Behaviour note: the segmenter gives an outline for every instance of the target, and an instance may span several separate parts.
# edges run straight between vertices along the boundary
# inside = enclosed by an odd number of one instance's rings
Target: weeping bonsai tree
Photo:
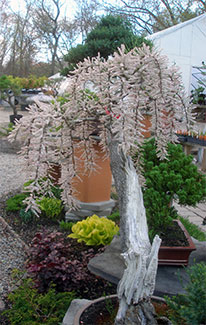
[[[62,190],[62,201],[72,208],[75,204],[75,190],[73,184],[74,177],[78,175],[78,167],[80,160],[84,162],[85,170],[94,171],[97,167],[95,162],[96,154],[94,147],[95,139],[92,135],[97,125],[100,144],[106,156],[110,155],[111,168],[119,198],[120,220],[120,232],[123,256],[125,260],[126,268],[118,287],[118,295],[120,302],[115,325],[126,324],[132,313],[135,324],[156,324],[150,299],[155,287],[155,280],[158,262],[158,252],[161,240],[157,235],[154,239],[152,245],[150,243],[142,194],[138,176],[130,157],[131,150],[142,144],[144,127],[143,120],[143,113],[149,110],[151,114],[151,131],[155,138],[159,159],[165,158],[167,143],[176,141],[175,130],[180,128],[179,121],[185,120],[189,129],[192,120],[187,99],[185,98],[180,76],[175,66],[169,68],[167,60],[156,50],[148,47],[136,48],[127,53],[122,45],[109,61],[104,60],[99,56],[81,62],[68,80],[67,95],[64,100],[56,98],[50,104],[37,103],[31,107],[29,116],[22,118],[10,136],[11,142],[19,135],[26,139],[21,151],[26,164],[35,168],[34,179],[29,188],[30,195],[26,200],[27,206],[38,214],[38,206],[35,201],[36,197],[47,192],[51,194],[52,179],[47,177],[52,164],[57,163],[61,166],[61,176],[59,183]],[[75,155],[77,149],[81,154],[81,159]],[[141,176],[141,170],[137,171]]]

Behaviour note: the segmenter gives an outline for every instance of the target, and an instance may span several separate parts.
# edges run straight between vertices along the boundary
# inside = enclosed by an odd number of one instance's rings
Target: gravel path
[[[0,280],[1,278],[0,285],[0,300],[4,298],[7,293],[11,290],[13,285],[11,276],[13,268],[22,269],[22,268],[27,257],[28,246],[22,241],[19,237],[4,220],[1,216],[0,219]],[[0,304],[1,307],[1,301]]]
[[[22,168],[22,161],[20,157],[18,155],[14,154],[8,154],[0,152],[0,197],[5,194],[14,190],[22,188],[22,185],[26,182],[24,181],[28,180],[27,174]]]
[[[27,257],[27,251],[28,247],[24,244],[20,238],[11,228],[4,220],[0,215],[0,310],[4,308],[4,298],[11,289],[12,288],[11,271],[15,268],[22,269],[25,261]],[[6,198],[8,193],[21,189],[25,181],[28,180],[28,176],[26,172],[22,170],[22,160],[17,154],[13,153],[5,153],[5,142],[2,147],[2,142],[0,138],[0,198],[4,197]],[[15,152],[14,148],[7,147],[8,152]]]

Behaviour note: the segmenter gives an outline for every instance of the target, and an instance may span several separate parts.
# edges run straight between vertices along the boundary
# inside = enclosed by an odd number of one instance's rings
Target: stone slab
[[[71,213],[66,213],[65,216],[65,221],[68,222],[77,222],[83,220],[84,218]]]
[[[93,202],[89,203],[81,202],[79,200],[78,204],[80,208],[81,209],[85,210],[98,211],[110,209],[114,207],[116,203],[115,201],[111,199],[112,200],[97,202]]]
[[[199,206],[196,207],[188,206],[188,211],[192,213],[197,216],[204,217],[205,215],[205,211],[203,211],[203,210],[199,208]]]
[[[112,209],[115,205],[116,203],[115,201],[111,199],[112,200],[98,202],[94,202],[88,203],[80,202],[79,204],[81,209],[86,209],[94,211],[100,211],[108,209]]]
[[[121,256],[119,238],[115,237],[112,242],[107,248],[104,253],[90,260],[88,267],[91,272],[113,283],[118,284],[119,281],[123,274],[125,266],[123,259]],[[180,280],[180,276],[184,285],[188,280],[188,276],[184,267],[172,266],[162,266],[158,266],[155,290],[154,294],[160,296],[168,295],[170,296],[175,295],[179,293],[184,293]],[[196,251],[192,252],[189,259],[189,266],[202,261],[206,262],[206,242],[200,242],[193,239],[196,246]]]
[[[66,221],[70,221],[74,220],[75,221],[79,221],[89,216],[92,216],[94,214],[98,215],[99,217],[108,216],[111,214],[111,209],[106,209],[108,210],[100,211],[94,211],[84,210],[80,210],[76,212],[76,211],[72,213],[73,212],[67,212],[65,216]]]
[[[203,213],[204,211],[206,215],[206,204],[204,203],[200,203],[196,206],[203,211]]]
[[[89,302],[90,302],[90,300],[84,299],[74,299],[71,303],[69,308],[66,313],[63,320],[62,325],[73,325],[74,319],[75,316],[79,309],[81,308]]]

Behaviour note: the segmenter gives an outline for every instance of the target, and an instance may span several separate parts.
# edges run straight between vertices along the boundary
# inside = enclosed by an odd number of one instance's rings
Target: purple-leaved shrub
[[[27,269],[29,273],[35,281],[37,287],[40,292],[44,292],[47,291],[51,284],[54,283],[57,291],[61,292],[68,291],[75,291],[80,297],[90,297],[95,294],[95,286],[99,285],[102,289],[102,295],[108,284],[103,280],[99,279],[88,271],[87,266],[90,259],[95,256],[96,253],[102,251],[102,249],[89,248],[84,245],[75,243],[77,241],[72,239],[66,240],[66,239],[61,232],[54,232],[50,233],[46,232],[38,232],[32,240],[30,250],[30,257],[27,265]]]

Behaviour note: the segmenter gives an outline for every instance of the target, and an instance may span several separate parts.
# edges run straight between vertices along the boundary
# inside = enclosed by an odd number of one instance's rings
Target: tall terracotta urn
[[[109,157],[105,159],[105,155],[97,140],[94,145],[94,149],[96,153],[96,159],[95,163],[98,165],[98,169],[94,171],[84,171],[83,161],[79,163],[78,171],[78,175],[80,179],[76,177],[74,178],[72,183],[76,191],[75,197],[81,202],[89,203],[92,202],[109,201],[111,192],[112,176],[110,168],[110,161]],[[75,152],[75,156],[80,158],[81,154],[81,149],[77,148]]]
[[[75,155],[78,160],[78,166],[77,171],[78,177],[74,177],[72,181],[72,185],[75,190],[75,198],[81,202],[88,203],[109,201],[111,192],[112,176],[110,168],[110,160],[108,156],[105,160],[105,154],[99,144],[99,141],[95,141],[94,148],[96,154],[96,158],[97,170],[93,171],[85,171],[84,168],[83,160],[81,160],[82,151],[80,146],[75,149]],[[50,168],[49,174],[51,175],[54,181],[54,184],[58,184],[59,179],[61,176],[61,167],[57,164],[53,164],[52,168]]]

